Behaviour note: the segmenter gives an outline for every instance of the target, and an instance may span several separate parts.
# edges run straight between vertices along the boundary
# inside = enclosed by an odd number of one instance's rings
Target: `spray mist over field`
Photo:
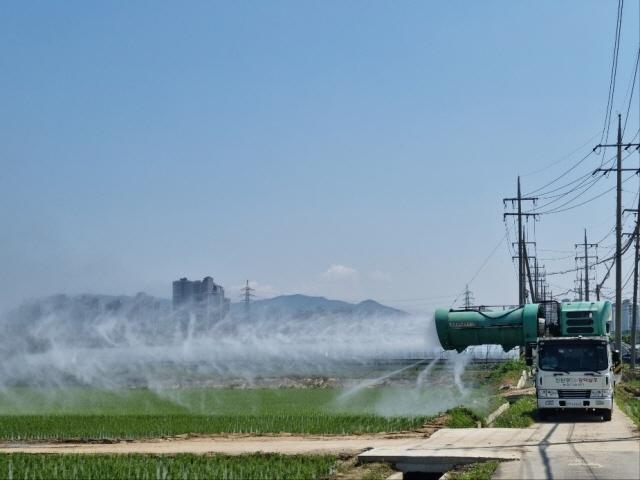
[[[338,387],[344,389],[332,404],[335,409],[348,411],[355,405],[369,403],[368,410],[384,415],[432,414],[473,398],[461,378],[469,355],[451,355],[447,366],[436,368],[436,361],[399,367],[393,363],[399,359],[438,358],[441,351],[432,317],[403,315],[356,315],[315,313],[304,317],[280,315],[252,315],[250,320],[229,316],[206,331],[195,332],[192,318],[186,329],[180,327],[167,302],[142,295],[133,299],[94,296],[74,297],[58,296],[27,304],[3,316],[1,320],[5,333],[0,340],[0,399],[6,402],[19,387],[33,387],[51,392],[62,391],[74,387],[90,387],[116,391],[143,387],[190,409],[190,394],[183,395],[182,390],[203,387]],[[367,389],[382,386],[374,402],[363,399]],[[17,397],[13,403],[26,401]]]
[[[90,385],[110,388],[132,386],[177,386],[192,383],[239,380],[249,383],[266,376],[327,375],[338,374],[345,369],[374,361],[402,358],[420,358],[440,348],[434,331],[429,331],[432,323],[428,318],[406,316],[396,317],[317,315],[304,319],[279,316],[252,317],[250,321],[229,317],[215,324],[207,331],[195,332],[189,321],[186,331],[182,330],[171,311],[149,302],[145,306],[136,301],[134,311],[98,307],[79,311],[78,303],[67,301],[62,309],[53,298],[26,309],[18,309],[3,319],[7,335],[0,337],[0,387],[14,385],[58,386],[67,385]]]

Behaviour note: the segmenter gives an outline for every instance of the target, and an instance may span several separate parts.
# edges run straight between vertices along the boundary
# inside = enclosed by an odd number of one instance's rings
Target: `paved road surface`
[[[524,447],[520,461],[503,463],[495,474],[494,479],[640,479],[640,441],[637,430],[629,418],[617,409],[611,422],[602,422],[590,416],[581,415],[568,418],[558,415],[547,422],[538,424]]]
[[[602,422],[595,415],[559,416],[549,422],[536,424],[529,428],[516,429],[500,428],[472,429],[441,429],[429,437],[404,446],[386,445],[360,454],[358,458],[364,462],[380,461],[393,463],[398,470],[406,471],[443,472],[458,464],[494,459],[503,461],[496,473],[495,479],[640,479],[640,437],[637,430],[628,417],[616,409],[612,422]]]

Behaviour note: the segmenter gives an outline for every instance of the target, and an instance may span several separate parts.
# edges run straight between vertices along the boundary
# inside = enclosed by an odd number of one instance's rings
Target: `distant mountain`
[[[140,293],[134,296],[120,296],[89,294],[75,295],[58,295],[30,300],[0,317],[0,325],[11,342],[0,342],[0,350],[24,349],[28,351],[46,351],[55,345],[76,346],[94,348],[127,344],[133,341],[145,344],[154,344],[171,342],[178,334],[175,320],[172,316],[171,301]]]
[[[90,294],[74,295],[58,295],[30,300],[0,317],[0,329],[4,334],[0,339],[0,355],[18,351],[43,352],[57,347],[105,348],[126,345],[170,345],[184,340],[185,332],[180,329],[178,317],[172,309],[171,301],[141,293],[134,296],[117,296]],[[250,322],[272,323],[276,326],[295,324],[300,321],[343,321],[377,317],[386,319],[407,316],[405,312],[368,300],[355,304],[347,302],[303,295],[288,295],[252,302]],[[215,331],[205,332],[215,336],[226,334],[246,323],[243,303],[231,304],[231,314],[223,321],[213,327]]]
[[[273,319],[279,317],[306,319],[321,316],[365,317],[369,316],[388,317],[397,317],[409,315],[406,312],[383,305],[373,300],[366,300],[356,304],[338,300],[333,300],[323,297],[309,296],[297,294],[274,297],[270,299],[258,300],[251,303],[252,318],[264,318]],[[244,304],[240,303],[231,304],[231,312],[234,317],[242,318],[244,314]]]

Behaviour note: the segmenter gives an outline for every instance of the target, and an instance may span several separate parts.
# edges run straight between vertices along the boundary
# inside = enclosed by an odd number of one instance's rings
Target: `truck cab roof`
[[[541,342],[570,342],[577,341],[592,342],[596,341],[603,342],[601,341],[609,342],[609,338],[606,336],[574,336],[572,337],[542,337],[538,340]]]

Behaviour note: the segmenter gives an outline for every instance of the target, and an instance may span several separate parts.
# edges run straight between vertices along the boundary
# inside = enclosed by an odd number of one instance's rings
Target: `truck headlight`
[[[541,389],[540,391],[539,389],[539,394],[540,398],[558,398],[558,392],[557,390],[545,389]]]
[[[591,397],[594,398],[606,398],[611,396],[611,390],[606,389],[602,390],[596,389],[591,391]]]

